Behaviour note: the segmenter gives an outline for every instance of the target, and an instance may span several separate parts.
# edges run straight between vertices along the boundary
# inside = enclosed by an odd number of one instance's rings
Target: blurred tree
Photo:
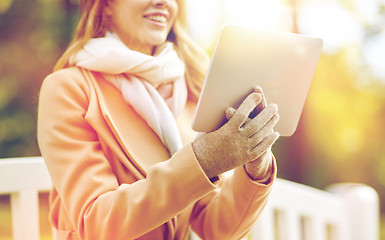
[[[385,194],[383,190],[385,186],[385,149],[383,145],[385,137],[385,130],[383,126],[385,119],[385,80],[375,75],[369,63],[365,61],[365,47],[372,44],[371,39],[378,37],[385,31],[385,11],[384,2],[378,3],[377,12],[378,17],[370,16],[376,20],[369,21],[365,19],[359,9],[350,1],[340,0],[345,8],[360,17],[364,33],[363,44],[345,46],[334,53],[324,53],[321,57],[314,76],[297,130],[291,138],[280,138],[274,147],[277,157],[279,168],[278,175],[283,178],[306,184],[314,187],[323,188],[329,184],[337,182],[358,182],[365,183],[375,188],[380,195],[382,212],[385,208]],[[286,0],[293,8],[293,21],[295,26],[296,13],[301,6],[297,0]]]
[[[0,151],[1,157],[40,155],[36,141],[36,114],[38,94],[42,80],[51,72],[54,64],[70,40],[77,16],[76,1],[63,0],[59,1],[41,0],[7,0],[0,5]]]

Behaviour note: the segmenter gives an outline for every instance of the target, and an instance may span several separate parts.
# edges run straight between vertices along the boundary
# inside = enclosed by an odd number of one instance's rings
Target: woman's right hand
[[[203,170],[210,179],[222,173],[240,166],[257,158],[267,151],[278,138],[279,134],[273,131],[273,127],[277,124],[279,118],[277,105],[271,104],[265,108],[255,117],[248,121],[249,114],[262,102],[262,95],[259,93],[251,93],[242,103],[228,122],[216,131],[199,134],[192,143],[193,150]]]

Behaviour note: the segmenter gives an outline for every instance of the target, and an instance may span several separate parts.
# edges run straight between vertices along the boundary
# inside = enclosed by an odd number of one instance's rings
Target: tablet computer
[[[192,127],[196,132],[209,132],[218,129],[226,122],[225,111],[228,107],[238,108],[247,95],[252,92],[255,86],[260,86],[266,98],[268,104],[273,103],[278,104],[280,119],[274,129],[282,136],[290,136],[295,132],[305,101],[309,87],[321,53],[323,44],[322,39],[315,37],[285,32],[266,30],[230,25],[226,25],[222,28],[217,41],[199,100]]]

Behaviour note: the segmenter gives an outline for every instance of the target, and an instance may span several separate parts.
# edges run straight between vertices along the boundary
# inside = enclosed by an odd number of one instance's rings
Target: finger
[[[262,99],[260,104],[256,107],[256,111],[258,115],[267,105],[266,99],[263,92],[261,87],[260,86],[256,86],[254,89],[254,92],[259,93],[262,95]]]
[[[229,120],[230,120],[235,113],[236,111],[237,110],[231,107],[230,107],[226,109],[226,119]]]
[[[271,104],[266,107],[266,108],[262,110],[262,112],[255,117],[250,121],[243,126],[243,130],[245,135],[249,137],[253,135],[259,131],[266,123],[270,121],[270,120],[274,115],[278,114],[278,106],[275,104]]]
[[[264,153],[270,148],[272,147],[272,146],[276,141],[279,137],[279,133],[275,132],[273,132],[261,141],[258,145],[253,148],[248,150],[249,157],[253,159],[255,159],[259,157]]]
[[[233,122],[239,128],[244,124],[248,117],[250,113],[261,101],[261,94],[255,93],[251,93],[251,94],[246,97],[246,98],[241,104],[229,122]]]
[[[267,103],[265,95],[264,96],[263,91],[261,87],[260,86],[256,86],[254,89],[254,92],[261,93],[262,95],[262,97],[261,104],[260,104],[256,107],[256,111],[257,115],[267,106]],[[274,131],[273,129],[272,132]]]
[[[262,88],[260,86],[256,86],[255,88],[254,86],[254,92],[261,94],[263,99],[262,98],[262,102],[261,102],[264,106],[265,108],[267,104],[266,105],[266,100],[264,96]]]
[[[235,113],[236,111],[237,110],[231,107],[230,107],[226,109],[226,119],[229,120],[230,120]],[[245,124],[249,122],[251,119],[249,118],[247,118],[245,122]]]
[[[249,162],[251,163],[257,163],[259,164],[261,160],[262,159],[268,155],[269,154],[269,150],[271,149],[266,150],[264,153],[263,153],[257,158],[252,160],[252,161]]]
[[[271,148],[268,149],[257,158],[252,160],[248,163],[255,164],[259,164],[257,165],[264,164],[270,164],[272,156],[272,151]]]
[[[270,134],[271,134],[275,131],[273,129],[279,120],[279,115],[278,113],[272,117],[261,129],[260,131],[250,137],[248,141],[249,144],[252,148],[258,145],[264,138]]]
[[[267,149],[258,159],[263,159],[270,156],[271,158],[270,154],[273,152],[271,152],[271,148]]]

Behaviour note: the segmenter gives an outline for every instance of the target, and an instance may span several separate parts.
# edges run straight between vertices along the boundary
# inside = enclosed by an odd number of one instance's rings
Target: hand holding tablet
[[[249,114],[262,102],[262,94],[258,93],[252,93],[244,100],[240,106],[231,117],[228,122],[216,130],[211,132],[200,134],[196,137],[192,143],[193,150],[203,170],[210,179],[224,172],[235,168],[257,159],[265,153],[269,149],[279,136],[273,129],[279,118],[276,105],[272,104],[267,106],[253,119],[248,119]]]

